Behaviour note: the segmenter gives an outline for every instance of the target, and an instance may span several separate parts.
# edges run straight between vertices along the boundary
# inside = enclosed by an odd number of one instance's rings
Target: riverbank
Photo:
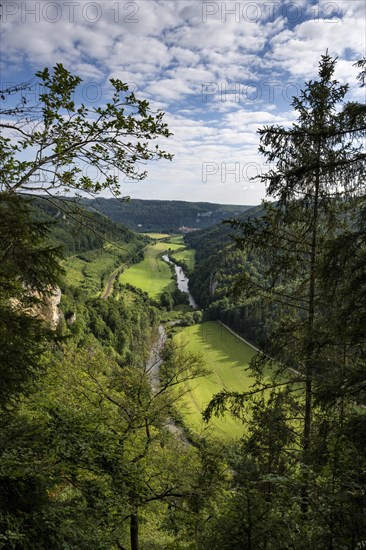
[[[198,306],[189,290],[189,279],[185,274],[182,267],[178,265],[170,258],[168,254],[162,256],[163,260],[174,267],[176,279],[176,283],[179,290],[184,293],[188,294],[189,305],[194,309],[198,309]]]
[[[153,345],[145,367],[147,373],[149,377],[152,390],[154,396],[158,395],[160,384],[160,368],[163,362],[162,355],[167,336],[166,331],[163,325],[159,325],[156,338]],[[183,428],[176,423],[172,417],[168,416],[165,422],[165,427],[172,433],[186,444],[190,444],[189,443]]]
[[[169,265],[161,259],[161,255],[170,251],[181,249],[182,245],[160,241],[149,246],[146,251],[144,259],[140,262],[131,266],[120,275],[119,280],[122,284],[130,284],[140,289],[148,294],[154,300],[159,301],[161,296],[165,292],[173,292],[175,288],[175,284],[171,276],[171,271]]]

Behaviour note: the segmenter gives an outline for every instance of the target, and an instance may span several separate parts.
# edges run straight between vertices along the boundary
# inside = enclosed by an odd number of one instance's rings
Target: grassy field
[[[187,265],[189,269],[189,270],[193,271],[195,264],[195,250],[193,249],[187,249],[182,251],[174,253],[170,256],[173,261],[184,261]]]
[[[99,294],[102,289],[102,279],[105,274],[114,269],[116,258],[115,254],[113,254],[100,250],[97,254],[85,253],[66,259],[63,265],[66,271],[65,279],[67,284],[75,287],[79,287],[88,293],[95,295]]]
[[[184,236],[182,235],[171,235],[169,239],[166,239],[167,242],[175,244],[180,244],[184,246]]]
[[[160,240],[158,241],[164,240],[164,242],[166,242],[174,244],[180,244],[184,246],[184,236],[182,235],[174,235],[162,233],[142,233],[142,234],[151,238],[151,239]]]
[[[107,277],[116,269],[119,264],[122,264],[124,259],[127,259],[134,250],[134,245],[121,247],[107,245],[101,249],[93,250],[69,257],[63,262],[63,266],[66,272],[65,276],[66,282],[69,286],[79,287],[89,294],[94,295],[98,295],[105,290]]]
[[[169,238],[170,236],[169,234],[159,233],[143,233],[141,234],[149,237],[153,239],[160,240],[164,239],[165,240]]]
[[[134,249],[134,245],[115,246],[107,242],[103,248],[71,256],[64,261],[63,265],[66,271],[66,283],[71,286],[80,287],[89,294],[96,295],[103,294],[107,285],[108,277],[120,267],[130,256]],[[159,241],[149,247],[142,262],[133,265],[121,274],[120,281],[124,283],[129,283],[147,292],[151,298],[158,300],[164,291],[174,291],[175,285],[170,268],[167,263],[161,260],[159,256],[165,252],[171,255],[184,247],[183,236],[158,233],[150,233],[149,235]],[[177,253],[177,257],[184,259],[189,263],[190,257],[192,262],[194,252],[188,250]]]
[[[62,265],[65,270],[65,277],[66,283],[70,286],[81,287],[84,280],[83,270],[86,262],[77,256],[73,256],[68,258],[64,261]]]
[[[172,276],[171,269],[167,263],[162,260],[158,257],[166,251],[169,252],[181,248],[181,244],[168,243],[159,241],[147,249],[144,260],[137,264],[133,265],[121,274],[120,278],[120,282],[124,284],[128,283],[148,293],[151,298],[159,301],[161,294],[165,291],[174,291],[175,287],[175,282]]]
[[[236,337],[216,321],[211,321],[205,323],[184,328],[174,336],[175,340],[186,345],[188,350],[202,353],[206,362],[206,367],[211,372],[207,376],[185,383],[186,388],[192,391],[185,398],[180,410],[188,427],[194,431],[201,432],[205,425],[202,420],[202,411],[207,406],[213,395],[224,389],[235,391],[247,391],[253,380],[245,370],[250,360],[255,353],[254,349]],[[229,415],[222,418],[213,418],[209,424],[213,434],[221,438],[240,437],[243,433],[243,426]]]

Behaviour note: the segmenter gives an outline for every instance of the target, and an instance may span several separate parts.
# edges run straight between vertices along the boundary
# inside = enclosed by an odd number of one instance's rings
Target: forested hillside
[[[128,201],[113,199],[105,199],[100,197],[94,200],[87,200],[83,199],[82,204],[87,207],[108,216],[115,221],[124,224],[133,229],[142,232],[178,232],[180,227],[197,228],[203,228],[211,226],[228,217],[239,215],[250,207],[237,205],[225,205],[195,202],[132,199]]]
[[[34,214],[37,219],[50,223],[50,238],[58,243],[62,243],[64,255],[67,256],[81,252],[85,252],[89,250],[100,248],[108,241],[138,244],[142,245],[148,241],[142,236],[137,234],[121,223],[115,223],[108,217],[95,212],[90,212],[80,205],[73,201],[56,198],[45,197],[31,198],[31,204],[34,210]]]
[[[240,540],[247,548],[358,548],[364,546],[366,531],[365,496],[365,329],[364,320],[365,212],[365,153],[358,139],[365,133],[365,105],[344,101],[348,88],[333,78],[336,61],[327,54],[320,58],[318,80],[306,83],[301,95],[292,101],[299,120],[289,129],[276,125],[260,128],[260,152],[276,167],[263,177],[268,193],[276,202],[265,201],[256,216],[231,221],[236,243],[227,244],[226,229],[223,234],[224,248],[220,250],[210,243],[210,232],[202,233],[208,247],[202,250],[195,236],[186,237],[197,249],[197,266],[192,283],[196,299],[206,305],[206,316],[224,320],[243,335],[259,344],[261,350],[249,366],[256,383],[247,392],[223,389],[209,403],[204,413],[206,419],[229,410],[236,417],[243,418],[249,427],[250,435],[244,438],[236,467],[235,493],[230,511],[223,514],[227,521],[212,548],[240,548]],[[302,534],[300,541],[287,521],[291,517]],[[234,545],[224,538],[234,531],[240,533]],[[260,535],[257,528],[261,522],[263,530]]]
[[[90,212],[71,201],[60,200],[55,198],[39,197],[29,201],[35,219],[47,224],[49,243],[60,245],[64,259],[62,264],[66,272],[65,277],[65,284],[72,287],[76,287],[90,294],[103,293],[108,279],[114,271],[140,261],[143,257],[143,251],[149,241],[148,237],[135,233],[123,225],[114,222],[108,218],[95,212]]]
[[[218,319],[225,323],[236,332],[257,346],[261,346],[266,334],[266,327],[269,328],[269,312],[264,310],[263,302],[254,298],[248,300],[244,300],[235,295],[234,288],[236,280],[243,272],[248,271],[255,275],[261,268],[260,257],[253,251],[250,255],[238,249],[235,242],[235,237],[240,237],[240,232],[228,223],[221,223],[213,227],[185,236],[185,240],[188,246],[194,248],[196,261],[194,270],[190,277],[190,289],[201,307],[205,309],[205,319],[211,320]],[[250,208],[237,219],[243,221],[260,216],[264,212],[261,206]]]
[[[107,299],[100,297],[98,289],[68,282],[69,265],[62,260],[62,240],[66,242],[70,251],[81,247],[79,239],[83,236],[81,257],[89,254],[88,248],[97,244],[105,226],[116,247],[121,246],[126,235],[129,242],[145,244],[145,240],[126,229],[94,216],[93,224],[86,229],[48,206],[30,202],[21,197],[2,193],[0,197],[1,259],[1,276],[0,327],[2,387],[0,394],[1,427],[0,432],[0,548],[81,548],[118,549],[130,547],[188,548],[200,523],[208,518],[212,497],[210,487],[220,483],[215,473],[223,459],[213,448],[209,453],[183,442],[168,430],[166,421],[181,396],[177,384],[200,373],[203,358],[171,344],[165,354],[166,373],[158,387],[146,364],[157,339],[159,318],[166,310],[159,310],[144,292],[115,282],[112,295]],[[47,319],[30,313],[25,307],[34,307],[57,285],[61,286],[60,320],[55,331],[50,330]],[[202,494],[208,494],[204,502],[196,506]],[[206,476],[207,467],[212,469],[212,475]]]
[[[334,78],[336,62],[327,52],[320,60],[317,80],[310,80],[291,104],[298,121],[289,127],[274,125],[259,129],[259,150],[271,167],[262,177],[271,199],[243,212],[237,206],[215,213],[233,220],[185,236],[171,235],[143,236],[97,213],[80,209],[73,199],[65,201],[52,196],[66,186],[77,193],[119,192],[118,179],[108,173],[110,166],[142,180],[140,161],[170,159],[171,155],[150,141],[171,136],[160,111],[152,114],[147,101],[126,94],[129,86],[111,78],[112,95],[105,106],[76,105],[72,99],[80,80],[59,64],[38,74],[44,89],[36,110],[26,102],[6,112],[17,138],[0,137],[3,181],[0,190],[0,549],[11,550],[363,550],[366,545],[366,281],[365,104],[346,100],[348,87]],[[160,203],[159,224],[152,204],[151,227],[163,231],[168,225],[182,223],[177,211],[186,205]],[[192,290],[202,312],[187,303],[186,290],[178,290],[184,274],[171,263],[174,258],[189,270]],[[37,169],[53,177],[35,179],[37,193],[49,185],[47,198],[25,196]],[[82,160],[100,168],[104,178],[97,182],[84,175],[78,164]],[[219,323],[206,320],[222,320],[260,348],[256,350]],[[56,323],[45,312],[52,297],[57,312]],[[206,207],[191,205],[195,219],[216,217],[199,215]],[[357,65],[366,70],[366,58]]]

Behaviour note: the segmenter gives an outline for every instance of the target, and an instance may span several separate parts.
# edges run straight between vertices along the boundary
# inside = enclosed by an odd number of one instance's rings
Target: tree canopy
[[[157,138],[168,138],[171,134],[163,119],[164,113],[160,110],[153,114],[147,101],[138,99],[133,92],[129,92],[128,86],[117,79],[110,79],[111,91],[106,90],[107,101],[105,105],[89,106],[82,102],[78,88],[82,81],[80,77],[73,75],[61,64],[56,64],[52,71],[47,68],[36,73],[36,90],[40,90],[39,97],[34,103],[28,104],[23,92],[33,83],[28,83],[0,91],[1,96],[11,104],[1,111],[0,127],[3,132],[0,138],[0,175],[1,189],[9,191],[63,191],[71,189],[96,193],[108,188],[114,195],[121,195],[120,174],[139,181],[147,176],[147,171],[141,166],[154,159],[172,159],[171,155],[155,143]]]
[[[365,332],[352,314],[353,296],[363,297],[364,281],[360,271],[364,268],[363,224],[365,193],[364,183],[366,168],[364,143],[361,138],[365,136],[365,110],[362,104],[345,102],[348,85],[341,85],[334,77],[336,61],[327,54],[320,58],[318,80],[308,82],[292,103],[299,119],[292,127],[270,126],[260,130],[260,150],[267,160],[276,164],[262,179],[266,182],[268,195],[275,199],[275,203],[263,202],[263,212],[246,221],[232,221],[232,225],[243,233],[235,239],[242,250],[257,257],[258,272],[247,270],[236,278],[236,291],[245,301],[256,299],[269,310],[265,345],[251,365],[257,383],[245,394],[224,391],[214,397],[205,412],[206,417],[230,408],[234,415],[240,411],[257,410],[259,395],[263,396],[262,411],[270,405],[269,391],[278,391],[277,397],[292,405],[292,424],[296,438],[288,452],[288,467],[294,459],[293,468],[284,473],[294,506],[287,509],[293,521],[301,521],[305,528],[300,530],[304,540],[296,539],[295,548],[332,548],[344,544],[354,547],[354,540],[363,541],[365,526],[361,519],[366,504],[364,492],[359,484],[355,494],[347,490],[347,484],[364,478],[364,448],[353,446],[353,434],[345,427],[356,421],[364,425],[364,414],[356,412],[354,398],[359,401],[365,381],[363,351]],[[272,503],[281,496],[283,479],[278,479],[265,500]],[[265,542],[272,548],[287,547],[288,541],[274,541],[271,532]],[[348,253],[353,242],[358,251],[354,262]],[[349,277],[358,283],[354,291],[349,288]],[[339,515],[341,505],[347,521],[343,522]],[[284,526],[279,519],[276,527],[280,529]],[[350,460],[355,462],[354,468],[349,469]],[[267,425],[259,431],[264,436]],[[273,417],[271,431],[276,429]],[[265,484],[259,492],[264,496]],[[321,459],[321,449],[327,454]]]

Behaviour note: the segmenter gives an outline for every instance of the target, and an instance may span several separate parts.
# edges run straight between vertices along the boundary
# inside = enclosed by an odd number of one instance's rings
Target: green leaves
[[[32,219],[28,205],[24,198],[12,194],[0,193],[0,232],[2,236],[0,246],[0,359],[2,382],[0,392],[0,409],[13,401],[21,391],[26,391],[27,383],[33,379],[37,371],[42,368],[40,358],[49,334],[40,320],[35,318],[34,308],[42,305],[44,298],[59,282],[62,271],[59,265],[60,248],[48,246],[45,241],[49,225]]]
[[[172,156],[155,144],[150,143],[161,137],[166,138],[171,135],[163,119],[163,112],[152,113],[147,100],[138,100],[133,93],[128,94],[128,86],[117,79],[110,79],[113,90],[113,98],[104,105],[87,106],[83,103],[78,104],[81,80],[78,76],[73,75],[61,64],[57,64],[51,72],[48,68],[36,73],[42,92],[39,97],[39,103],[23,109],[23,117],[19,120],[17,108],[7,114],[13,117],[12,128],[15,132],[15,137],[11,140],[0,139],[0,158],[3,162],[4,187],[8,190],[31,189],[35,190],[78,189],[96,193],[107,188],[115,194],[120,194],[120,185],[118,175],[110,176],[111,171],[121,172],[131,179],[143,180],[148,172],[139,168],[140,161],[159,159],[171,160]],[[20,149],[30,149],[34,160],[25,162],[17,161],[17,154]],[[92,177],[79,176],[88,165],[93,165],[98,171],[98,176]],[[38,174],[36,181],[29,181],[34,174]],[[6,128],[7,122],[0,125]]]

